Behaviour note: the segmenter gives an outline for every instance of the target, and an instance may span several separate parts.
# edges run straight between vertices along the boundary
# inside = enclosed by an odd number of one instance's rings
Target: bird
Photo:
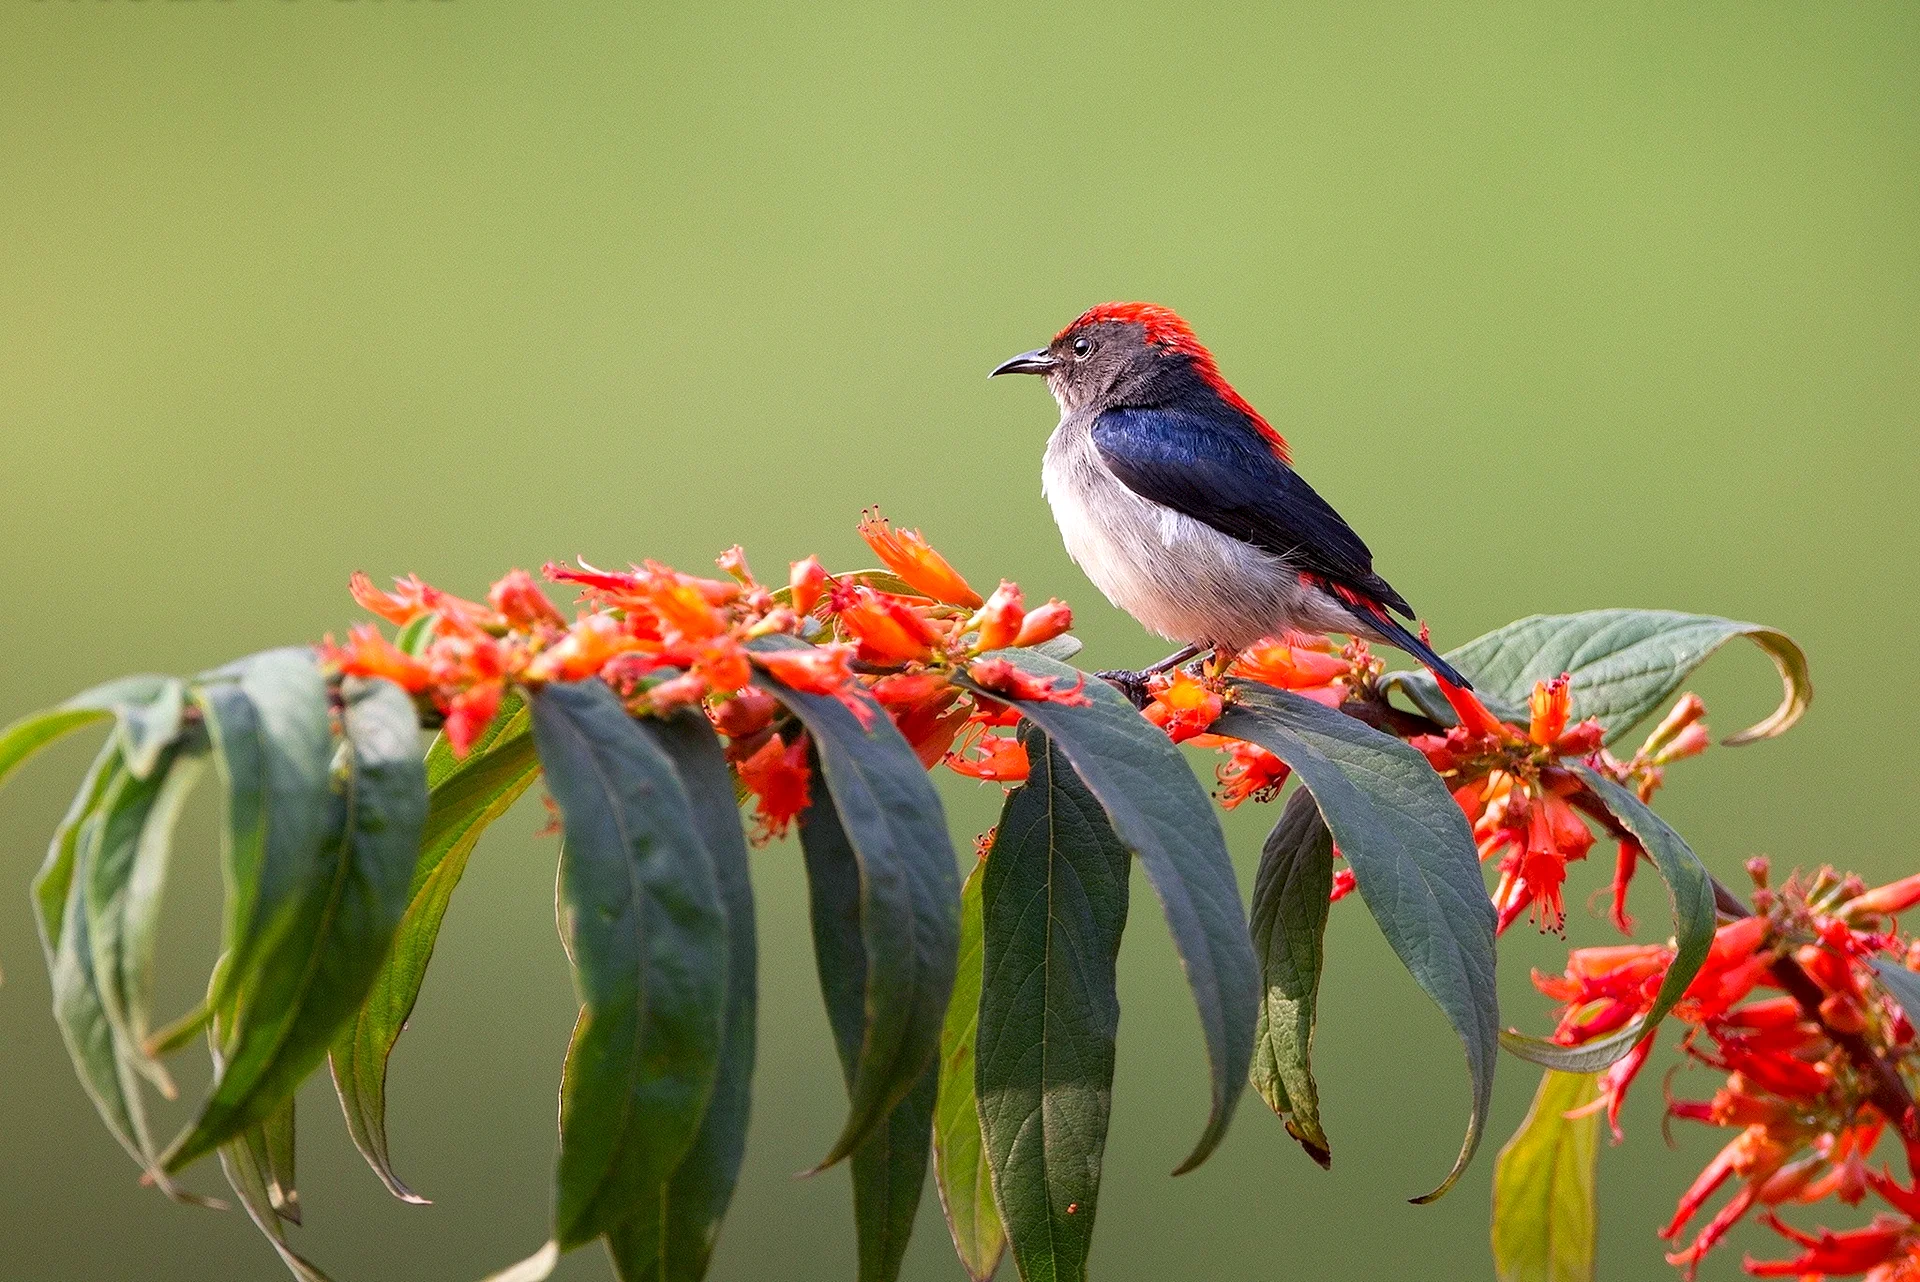
[[[1043,346],[1005,360],[990,373],[1043,375],[1061,411],[1044,451],[1043,489],[1069,554],[1111,603],[1182,649],[1144,670],[1100,673],[1143,706],[1150,678],[1211,651],[1206,670],[1217,676],[1240,651],[1262,638],[1286,634],[1339,632],[1401,649],[1451,685],[1471,690],[1468,680],[1395,616],[1415,620],[1407,600],[1374,570],[1370,548],[1294,468],[1287,442],[1228,382],[1189,324],[1170,308],[1140,301],[1092,306]]]

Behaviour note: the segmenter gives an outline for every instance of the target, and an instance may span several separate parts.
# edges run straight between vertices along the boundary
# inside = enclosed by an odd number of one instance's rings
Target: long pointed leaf
[[[281,1215],[274,1203],[270,1156],[265,1134],[256,1126],[219,1148],[220,1163],[230,1185],[238,1196],[248,1216],[273,1247],[293,1277],[303,1282],[330,1282],[325,1273],[291,1248],[286,1237]]]
[[[1590,1109],[1581,1117],[1569,1119],[1564,1114],[1591,1105],[1598,1095],[1593,1074],[1545,1073],[1524,1122],[1495,1160],[1491,1240],[1498,1282],[1592,1282],[1598,1220],[1595,1195],[1599,1113]]]
[[[530,733],[530,714],[519,708],[462,761],[441,768],[432,787],[405,910],[387,955],[355,1017],[337,1036],[328,1052],[332,1075],[352,1139],[376,1174],[396,1197],[419,1204],[427,1201],[407,1187],[393,1170],[386,1131],[386,1079],[391,1052],[412,1015],[448,904],[482,832],[510,808],[539,775],[539,764]],[[431,750],[426,761],[429,780],[435,777],[438,760]]]
[[[936,1183],[955,1248],[964,1267],[975,1282],[986,1282],[995,1272],[1006,1248],[1006,1234],[993,1199],[990,1165],[986,1162],[976,1086],[976,1048],[984,958],[982,893],[985,865],[982,858],[963,883],[959,966],[942,1036],[933,1142]]]
[[[1521,710],[1536,683],[1569,672],[1575,717],[1597,717],[1611,742],[1618,740],[1674,693],[1691,673],[1733,637],[1746,636],[1765,652],[1780,674],[1784,689],[1782,702],[1766,719],[1724,741],[1729,747],[1777,736],[1793,726],[1811,703],[1812,689],[1805,654],[1789,636],[1771,627],[1716,617],[1658,610],[1606,609],[1566,615],[1533,616],[1511,623],[1447,653],[1448,660],[1473,678],[1484,700],[1497,712],[1525,723]],[[1430,673],[1421,671],[1393,674],[1389,681],[1444,724],[1454,719]]]
[[[1031,767],[1030,780],[1007,799],[986,864],[982,895],[984,959],[976,1074],[980,1121],[999,1211],[1024,1282],[1080,1282],[1086,1275],[1110,1110],[1119,1009],[1115,969],[1128,906],[1129,852],[1064,753],[1040,732],[1024,734]]]
[[[635,724],[616,695],[601,681],[548,685],[531,697],[534,738],[565,828],[559,890],[563,933],[583,1007],[564,1066],[561,1094],[561,1144],[556,1177],[555,1240],[564,1251],[589,1241],[623,1222],[673,1171],[687,1152],[707,1109],[717,1074],[727,965],[725,927],[711,858],[694,822],[686,791],[667,756]]]
[[[203,759],[163,749],[144,778],[132,775],[122,786],[122,801],[108,815],[83,890],[92,966],[104,1012],[132,1065],[169,1099],[177,1093],[163,1066],[142,1046],[150,1030],[153,959],[159,907],[174,829],[181,810],[204,765]]]
[[[638,723],[669,758],[687,790],[695,825],[714,863],[717,890],[725,913],[727,938],[726,988],[718,1071],[712,1096],[691,1146],[667,1182],[640,1200],[634,1214],[606,1236],[617,1274],[627,1282],[695,1282],[705,1276],[744,1156],[755,1049],[757,942],[748,853],[724,753],[710,725],[701,714],[689,710],[669,719]]]
[[[811,921],[819,981],[850,1096],[858,1086],[871,1025],[877,1017],[870,1004],[872,959],[862,891],[866,878],[858,856],[831,798],[817,794],[800,818],[803,853],[807,864]],[[926,1177],[938,1068],[931,1062],[876,1125],[868,1126],[851,1154],[850,1172],[853,1188],[859,1282],[893,1282],[898,1276]]]
[[[1207,1124],[1194,1149],[1174,1173],[1185,1173],[1200,1164],[1220,1142],[1247,1081],[1260,997],[1259,972],[1234,871],[1209,800],[1179,751],[1113,688],[1070,667],[1027,651],[1006,649],[992,654],[1064,688],[1082,681],[1087,703],[1023,702],[1010,705],[1053,739],[1102,808],[1118,837],[1141,862],[1161,904],[1198,1009],[1210,1066],[1211,1106]]]
[[[1253,892],[1250,921],[1255,947],[1261,958],[1264,994],[1256,1038],[1251,1081],[1256,1091],[1283,1120],[1288,1131],[1323,1168],[1331,1163],[1330,1145],[1321,1125],[1311,1055],[1332,877],[1333,841],[1309,791],[1296,790],[1265,844]]]
[[[345,690],[340,779],[335,789],[326,697],[309,653],[283,651],[266,654],[243,669],[237,687],[215,686],[205,691],[221,757],[245,763],[229,770],[229,823],[254,809],[265,833],[235,833],[236,851],[258,842],[257,882],[243,935],[230,946],[220,993],[222,1070],[194,1125],[163,1158],[170,1171],[266,1120],[323,1056],[341,1027],[354,1017],[384,959],[407,902],[407,888],[418,849],[427,800],[412,698],[386,681],[350,682]],[[245,797],[238,790],[256,764],[259,793]],[[290,830],[277,819],[290,812],[296,819]]]
[[[1418,983],[1439,1006],[1463,1041],[1472,1087],[1472,1107],[1463,1144],[1450,1173],[1434,1191],[1415,1201],[1428,1202],[1444,1194],[1462,1174],[1478,1146],[1491,1098],[1499,1031],[1495,975],[1494,914],[1486,892],[1472,835],[1458,806],[1423,756],[1405,744],[1311,700],[1254,683],[1235,683],[1233,700],[1212,728],[1217,733],[1255,743],[1285,760],[1311,793],[1334,839],[1354,871],[1360,893],[1391,946]]]
[[[170,688],[178,689],[177,679],[148,675],[120,678],[78,694],[53,708],[21,718],[0,730],[0,785],[34,753],[74,730],[109,717],[121,718],[138,714],[140,707],[166,698]],[[144,753],[165,741],[158,735],[137,736],[144,756],[140,764],[145,765]],[[178,731],[177,714],[172,730]]]
[[[846,1157],[916,1084],[935,1057],[954,980],[959,930],[959,874],[941,803],[916,755],[878,706],[860,696],[868,724],[837,698],[794,691],[762,673],[754,679],[798,716],[812,739],[820,765],[814,781],[816,801],[823,783],[858,869],[859,923],[864,941],[865,1020],[852,1084],[848,1120],[818,1170]]]

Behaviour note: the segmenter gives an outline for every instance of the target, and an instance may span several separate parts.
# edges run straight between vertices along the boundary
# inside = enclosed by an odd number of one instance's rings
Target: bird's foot
[[[1150,701],[1148,676],[1145,672],[1129,670],[1104,670],[1093,674],[1115,687],[1138,709],[1144,710]]]

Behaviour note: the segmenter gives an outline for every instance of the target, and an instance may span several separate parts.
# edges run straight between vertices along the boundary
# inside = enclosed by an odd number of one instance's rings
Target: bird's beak
[[[1006,374],[1020,373],[1045,375],[1052,373],[1056,363],[1049,350],[1042,348],[1022,353],[1000,364],[990,372],[990,377]]]

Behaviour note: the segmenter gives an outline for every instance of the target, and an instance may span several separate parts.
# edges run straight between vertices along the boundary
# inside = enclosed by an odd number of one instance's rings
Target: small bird
[[[1113,604],[1183,650],[1140,672],[1103,673],[1138,703],[1144,702],[1146,678],[1210,650],[1216,672],[1253,641],[1290,630],[1306,633],[1341,632],[1400,648],[1456,687],[1471,688],[1466,679],[1389,612],[1414,618],[1406,600],[1373,570],[1370,550],[1329,504],[1292,469],[1287,442],[1227,381],[1190,326],[1170,308],[1146,303],[1108,303],[1087,310],[1046,345],[1006,360],[990,374],[1043,374],[1062,412],[1044,452],[1043,487],[1070,555]]]

